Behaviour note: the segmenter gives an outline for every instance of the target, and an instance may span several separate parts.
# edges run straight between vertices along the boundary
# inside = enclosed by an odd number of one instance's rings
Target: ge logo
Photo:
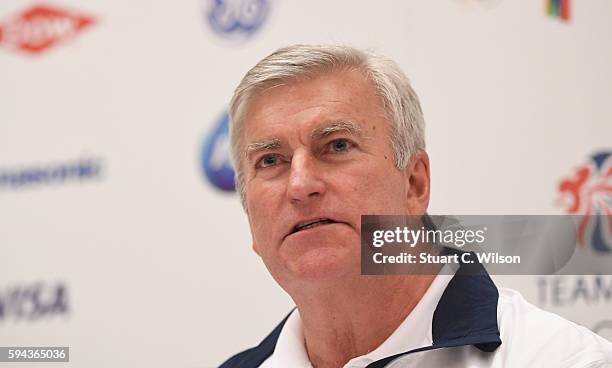
[[[233,39],[246,39],[257,31],[265,21],[269,11],[269,4],[268,0],[206,0],[206,16],[211,27],[218,34],[225,37]]]

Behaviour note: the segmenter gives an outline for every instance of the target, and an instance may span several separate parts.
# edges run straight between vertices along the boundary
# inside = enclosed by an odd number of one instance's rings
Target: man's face
[[[382,109],[381,102],[370,82],[358,71],[324,74],[313,79],[301,80],[270,89],[254,98],[246,114],[244,137],[246,155],[244,162],[246,185],[246,202],[252,234],[254,250],[261,256],[270,272],[284,288],[297,281],[314,280],[360,274],[360,216],[367,214],[423,214],[427,206],[429,191],[429,178],[427,157],[424,153],[405,170],[397,170],[389,141],[389,124]]]

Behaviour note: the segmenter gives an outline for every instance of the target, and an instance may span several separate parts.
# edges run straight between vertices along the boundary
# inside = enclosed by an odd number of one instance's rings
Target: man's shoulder
[[[249,361],[251,356],[255,353],[258,348],[258,346],[251,348],[238,353],[228,359],[218,367],[221,368],[236,368],[245,366],[246,367],[245,363]]]
[[[612,364],[612,343],[589,330],[558,315],[543,310],[525,300],[521,294],[515,290],[499,287],[498,320],[502,342],[501,349],[511,361],[519,360],[533,363],[537,361],[547,362],[556,361],[562,366],[587,366],[592,363],[598,367],[597,363]]]

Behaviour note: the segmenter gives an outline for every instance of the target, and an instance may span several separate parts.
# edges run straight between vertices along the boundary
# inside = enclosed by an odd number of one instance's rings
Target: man
[[[263,59],[247,73],[236,90],[230,106],[232,157],[236,171],[237,187],[250,223],[254,251],[261,257],[272,276],[293,299],[297,307],[258,346],[230,358],[220,367],[436,367],[441,366],[464,367],[602,367],[612,363],[611,345],[588,330],[527,304],[516,292],[497,289],[484,270],[459,268],[454,275],[406,275],[364,276],[360,274],[360,220],[362,214],[424,215],[427,209],[430,191],[430,166],[424,139],[424,122],[418,99],[407,79],[395,63],[385,57],[343,46],[310,46],[298,45],[281,49]]]

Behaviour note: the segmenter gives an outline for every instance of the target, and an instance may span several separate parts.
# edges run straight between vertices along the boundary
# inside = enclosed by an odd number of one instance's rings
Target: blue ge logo
[[[234,172],[230,160],[229,129],[229,116],[225,112],[218,121],[213,129],[208,135],[205,140],[201,154],[201,162],[203,173],[211,184],[220,189],[226,191],[235,191]]]
[[[205,16],[214,32],[226,38],[241,40],[245,39],[253,34],[259,29],[266,19],[270,8],[268,0],[204,0],[205,8]]]

